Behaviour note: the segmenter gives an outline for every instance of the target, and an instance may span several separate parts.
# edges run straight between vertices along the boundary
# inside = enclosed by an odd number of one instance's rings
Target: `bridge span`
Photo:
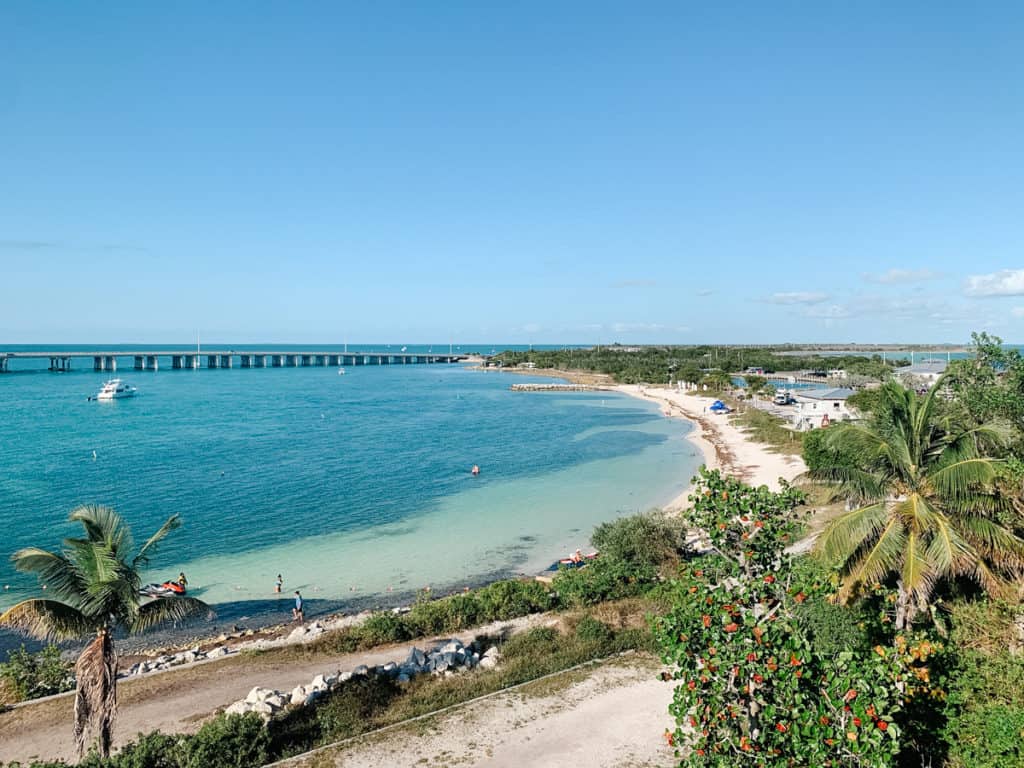
[[[48,360],[48,370],[56,372],[72,371],[72,363],[97,371],[116,372],[119,359],[128,358],[136,371],[158,371],[162,359],[171,370],[194,369],[229,369],[237,366],[241,368],[277,368],[342,366],[428,364],[465,362],[469,356],[460,354],[416,353],[377,351],[344,352],[315,350],[302,351],[288,350],[237,351],[232,349],[135,351],[98,349],[94,350],[15,352],[0,351],[0,373],[11,373],[10,362],[14,360]]]

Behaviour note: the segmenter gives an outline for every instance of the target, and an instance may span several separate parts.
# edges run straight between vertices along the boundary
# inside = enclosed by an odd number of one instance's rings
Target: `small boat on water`
[[[113,379],[106,382],[95,397],[96,400],[107,400],[120,399],[135,396],[137,389],[125,383],[120,379]]]
[[[142,586],[139,591],[141,595],[154,598],[163,597],[184,596],[186,593],[186,588],[177,582],[169,580],[161,584],[153,583]]]
[[[337,373],[339,374],[337,375],[345,375],[345,369],[343,368],[339,368]]]

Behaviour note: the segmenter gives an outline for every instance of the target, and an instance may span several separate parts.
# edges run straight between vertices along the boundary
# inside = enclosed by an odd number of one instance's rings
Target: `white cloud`
[[[866,273],[861,276],[868,282],[883,284],[897,284],[919,282],[940,278],[941,274],[929,269],[906,269],[894,268],[879,274]]]
[[[1019,306],[1011,309],[1011,313],[1013,317],[1018,318],[1024,317],[1024,307]]]
[[[1008,269],[989,274],[969,276],[966,281],[965,288],[966,295],[974,297],[1013,296],[1024,295],[1024,269]]]
[[[811,318],[826,319],[830,320],[848,318],[853,316],[853,311],[850,307],[837,304],[821,305],[808,307],[804,312],[804,316]]]
[[[830,295],[819,292],[806,292],[795,291],[791,292],[776,292],[765,300],[771,303],[784,305],[805,304],[816,304],[824,301],[828,299]]]

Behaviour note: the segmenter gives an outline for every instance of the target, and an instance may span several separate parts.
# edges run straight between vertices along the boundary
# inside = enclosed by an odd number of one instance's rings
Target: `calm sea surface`
[[[45,362],[13,363],[14,373],[0,377],[0,608],[40,592],[36,579],[14,572],[6,556],[23,546],[59,547],[62,537],[77,533],[65,517],[79,503],[103,503],[119,509],[141,540],[175,512],[185,523],[160,549],[149,577],[159,581],[185,570],[197,596],[217,605],[222,620],[282,617],[287,607],[272,592],[277,573],[284,577],[286,595],[298,587],[311,602],[312,612],[358,604],[385,604],[424,586],[444,591],[509,573],[534,572],[586,542],[595,523],[665,503],[684,489],[701,457],[685,439],[689,424],[664,418],[648,403],[612,394],[513,393],[508,386],[531,378],[444,365],[348,367],[343,377],[333,368],[133,371],[124,357],[118,375],[140,390],[134,399],[102,403],[88,400],[110,375],[91,371],[91,361],[76,362],[80,370],[65,374],[45,372]],[[483,469],[476,479],[468,473],[474,463]]]

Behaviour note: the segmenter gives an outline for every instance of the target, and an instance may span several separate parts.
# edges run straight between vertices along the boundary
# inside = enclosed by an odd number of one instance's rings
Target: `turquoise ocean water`
[[[217,606],[220,621],[257,623],[285,616],[290,591],[302,588],[313,614],[323,610],[398,602],[425,585],[440,593],[511,573],[534,573],[577,547],[586,548],[589,532],[601,521],[663,504],[684,490],[701,457],[685,438],[689,424],[663,418],[652,404],[610,393],[514,393],[508,387],[531,377],[468,370],[458,365],[348,367],[343,377],[333,368],[246,369],[144,372],[131,370],[125,357],[118,375],[140,390],[134,399],[102,403],[87,400],[110,374],[95,373],[85,361],[68,374],[45,372],[45,362],[12,363],[13,373],[0,377],[0,542],[0,608],[40,591],[35,579],[15,572],[6,556],[22,546],[58,547],[62,537],[76,532],[64,519],[77,503],[103,503],[119,509],[141,539],[172,513],[180,513],[185,525],[160,549],[149,575],[159,581],[185,570],[197,596]],[[283,574],[286,598],[274,597],[276,574]],[[474,463],[483,469],[476,479],[468,473]]]

